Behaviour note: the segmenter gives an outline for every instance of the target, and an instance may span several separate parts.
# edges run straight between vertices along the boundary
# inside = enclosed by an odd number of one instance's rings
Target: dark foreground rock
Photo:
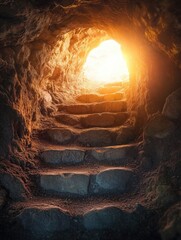
[[[4,187],[7,191],[10,198],[16,201],[18,201],[25,200],[30,194],[28,190],[25,185],[21,179],[9,173],[0,173],[0,183],[2,187]]]
[[[174,92],[170,94],[167,98],[162,112],[164,116],[165,116],[172,120],[177,120],[181,119],[181,88],[178,89]]]
[[[174,205],[166,211],[164,215],[161,219],[160,221],[161,227],[160,231],[162,239],[163,240],[171,240],[176,239],[180,240],[181,238],[181,204],[179,203]]]
[[[60,208],[48,205],[43,205],[42,203],[42,206],[36,206],[23,209],[20,213],[15,219],[17,227],[21,228],[20,233],[23,232],[28,239],[54,239],[57,235],[61,236],[61,234],[60,233],[70,229],[71,225],[72,218]],[[19,235],[20,240],[21,239],[21,235]],[[18,235],[18,233],[15,234]]]
[[[0,187],[0,209],[4,206],[5,202],[7,199],[7,192],[3,189]]]
[[[89,240],[97,239],[108,240],[112,239],[117,240],[123,239],[130,240],[134,239],[137,240],[156,240],[160,239],[157,233],[156,224],[157,218],[155,214],[147,209],[140,205],[136,206],[135,210],[126,211],[114,206],[96,208],[93,204],[92,210],[86,211],[81,215],[73,214],[69,213],[69,209],[68,205],[64,210],[56,205],[56,204],[52,199],[50,204],[37,199],[35,202],[31,201],[25,204],[23,203],[14,205],[8,213],[8,215],[12,217],[12,224],[8,225],[9,230],[10,229],[14,231],[10,232],[11,238],[3,238],[2,240],[8,239],[9,240],[33,240],[31,239],[40,240],[68,240],[72,239]],[[82,204],[80,201],[76,206],[81,209]],[[149,221],[151,218],[151,225]]]

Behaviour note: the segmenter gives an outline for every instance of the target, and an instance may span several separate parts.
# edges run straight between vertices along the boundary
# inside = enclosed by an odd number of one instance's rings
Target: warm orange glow
[[[92,81],[98,84],[104,83],[119,82],[124,81],[129,81],[129,74],[127,66],[122,52],[120,44],[113,40],[109,40],[102,42],[98,47],[93,49],[89,54],[85,63],[83,67],[83,74],[87,80]]]

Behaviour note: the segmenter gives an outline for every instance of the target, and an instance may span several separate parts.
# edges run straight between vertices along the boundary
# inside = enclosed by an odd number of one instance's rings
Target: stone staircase
[[[133,126],[129,126],[126,122],[129,118],[124,94],[122,85],[109,85],[102,88],[97,92],[93,94],[85,94],[77,97],[75,104],[66,105],[62,104],[58,105],[58,110],[54,117],[59,125],[55,127],[45,129],[40,132],[37,139],[34,139],[39,149],[38,168],[29,173],[33,182],[32,191],[34,196],[25,202],[18,202],[13,205],[16,225],[23,229],[22,233],[23,239],[120,239],[120,236],[127,236],[132,224],[136,226],[139,214],[135,215],[138,210],[128,204],[135,197],[138,190],[139,182],[136,172],[138,149],[138,143],[135,142],[136,135]]]

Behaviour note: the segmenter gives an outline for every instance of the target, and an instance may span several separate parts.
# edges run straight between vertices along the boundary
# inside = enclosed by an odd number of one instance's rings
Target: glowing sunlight
[[[129,74],[127,66],[122,52],[120,44],[113,40],[109,40],[102,42],[98,47],[91,50],[89,54],[83,67],[83,74],[86,79],[90,81],[92,81],[98,84],[103,83],[120,82],[124,82],[129,81]]]

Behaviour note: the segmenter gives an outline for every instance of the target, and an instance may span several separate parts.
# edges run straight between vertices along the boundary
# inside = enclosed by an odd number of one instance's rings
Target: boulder
[[[144,136],[145,138],[148,137],[160,139],[162,139],[166,138],[170,136],[174,133],[175,129],[175,124],[174,126],[173,122],[168,119],[164,115],[160,114],[156,114],[149,120],[144,130]]]
[[[106,207],[92,210],[83,215],[83,224],[85,229],[90,231],[97,230],[104,232],[104,230],[110,230],[117,231],[122,234],[123,234],[124,238],[123,238],[118,235],[118,238],[112,238],[115,239],[147,239],[146,234],[149,230],[148,228],[143,229],[143,225],[145,228],[147,223],[146,223],[150,216],[148,216],[147,210],[142,206],[138,204],[135,210],[131,211],[124,211],[117,207],[112,206],[110,207]],[[106,239],[113,239],[110,237]],[[103,238],[100,239],[105,239]]]
[[[177,120],[181,119],[181,88],[178,89],[169,95],[166,100],[165,104],[163,108],[162,114],[168,118],[172,120]]]
[[[122,221],[124,218],[124,212],[123,212],[119,209],[115,207],[108,207],[110,208],[106,208],[93,210],[87,213],[83,216],[83,224],[86,230],[97,230],[114,229],[119,229],[120,226]]]
[[[31,206],[31,205],[26,208],[22,209],[20,213],[15,217],[15,221],[17,225],[18,225],[22,236],[26,235],[25,239],[54,239],[55,235],[59,233],[67,230],[70,229],[72,220],[71,216],[64,212],[63,211],[63,210],[58,207],[50,205],[46,205],[42,203],[41,206]],[[20,232],[19,235],[20,237]]]
[[[162,240],[166,240],[181,239],[181,207],[180,203],[174,205],[166,211],[164,215],[161,219],[160,221],[161,225],[160,232]]]
[[[0,173],[0,183],[2,187],[6,189],[10,198],[16,201],[21,201],[26,199],[30,194],[25,185],[21,179],[9,173]]]

